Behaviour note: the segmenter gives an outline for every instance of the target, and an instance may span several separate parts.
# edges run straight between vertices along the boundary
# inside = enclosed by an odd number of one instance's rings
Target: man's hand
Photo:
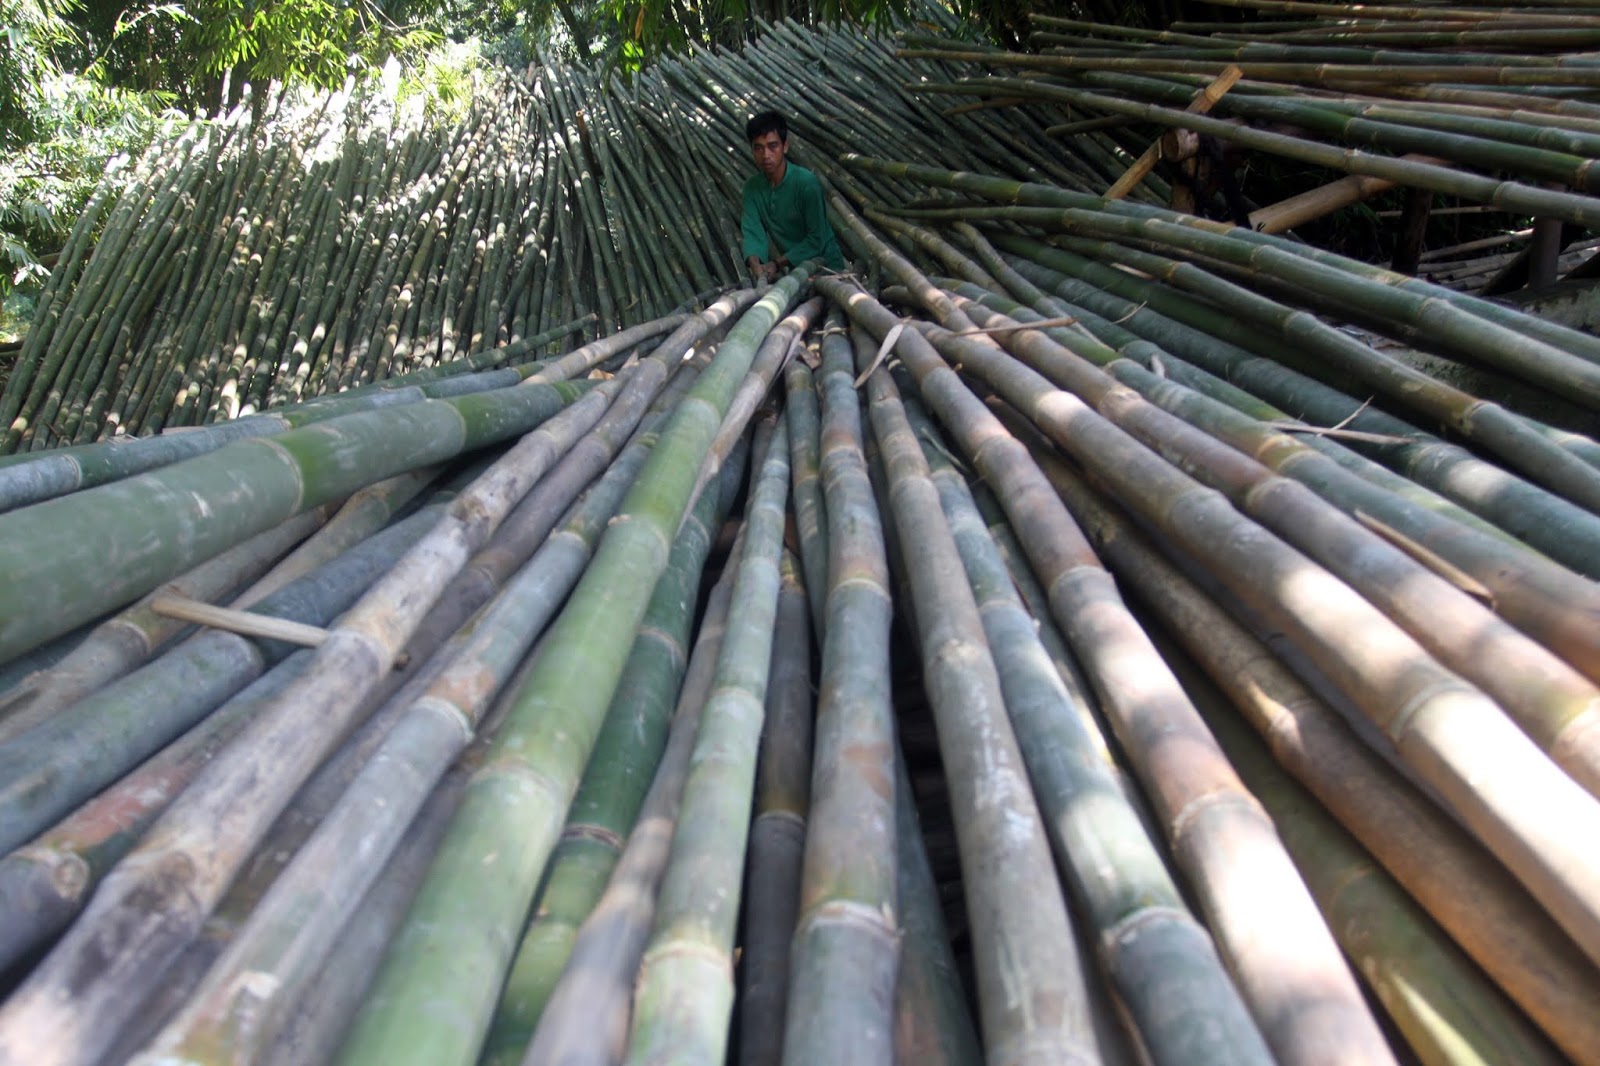
[[[779,271],[777,262],[765,263],[752,256],[747,259],[747,265],[753,281],[758,284],[765,282],[770,283],[775,281]]]

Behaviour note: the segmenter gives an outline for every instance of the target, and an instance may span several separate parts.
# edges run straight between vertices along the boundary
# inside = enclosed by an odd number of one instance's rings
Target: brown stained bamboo
[[[947,359],[965,366],[1056,439],[1076,431],[1067,428],[1073,417],[1058,420],[1050,387],[1065,387],[1116,425],[1203,483],[1224,493],[1238,508],[1331,570],[1400,624],[1442,663],[1495,698],[1552,759],[1590,792],[1600,796],[1600,689],[1538,643],[1517,633],[1477,599],[1423,565],[1299,483],[1282,477],[1138,396],[1037,330],[1002,333],[1003,344],[1045,380],[965,339],[928,327],[923,331]],[[984,313],[978,321],[991,326],[1015,326],[1013,319]]]
[[[1154,1063],[1195,1061],[1268,1062],[1272,1058],[1204,927],[1190,914],[1134,806],[1122,793],[1120,777],[1101,759],[1105,746],[1086,709],[1069,707],[1072,696],[1036,631],[1041,627],[1024,609],[1008,571],[965,482],[937,444],[937,430],[914,420],[982,615],[982,623],[996,657],[1009,714],[1035,786],[1057,858],[1080,906],[1087,914],[1099,957],[1137,1032],[1139,1044]]]
[[[1594,1061],[1600,1019],[1586,1008],[1600,974],[1499,863],[1355,736],[1339,714],[1303,685],[1276,656],[1153,549],[1132,524],[1059,460],[1041,455],[1041,466],[1108,564],[1164,622],[1269,744],[1275,757],[1371,851],[1539,1025],[1579,1062]]]
[[[1600,805],[1563,774],[1479,692],[1434,662],[1410,637],[1344,585],[1207,494],[1158,458],[1122,445],[1117,433],[1088,417],[1057,393],[1040,403],[1037,397],[1023,402],[1055,441],[1106,481],[1118,498],[1158,525],[1166,535],[1206,562],[1233,591],[1280,624],[1302,648],[1321,659],[1323,671],[1392,739],[1400,753],[1439,790],[1487,844],[1511,866],[1589,954],[1597,954],[1589,930],[1599,912],[1589,897],[1588,859],[1576,852],[1570,837],[1534,814],[1545,803],[1559,803],[1578,823],[1600,815]],[[1300,601],[1315,591],[1318,607]],[[1379,687],[1401,686],[1381,695]]]
[[[1271,815],[1337,937],[1421,1063],[1445,1066],[1462,1061],[1502,1061],[1552,1066],[1565,1060],[1424,912],[1323,809],[1276,767],[1262,744],[1227,706],[1227,701],[1182,653],[1172,649],[1173,665],[1229,756]]]
[[[1205,396],[1170,376],[1159,375],[1132,360],[1081,344],[1071,334],[1050,334],[1101,365],[1146,398],[1285,475],[1296,478],[1348,512],[1398,534],[1389,538],[1428,565],[1461,582],[1457,567],[1490,594],[1497,613],[1550,648],[1591,679],[1600,679],[1600,650],[1594,627],[1584,619],[1600,613],[1600,590],[1573,573],[1484,530],[1445,516],[1433,507],[1413,503],[1362,478],[1314,448]],[[1005,283],[1014,289],[1028,289],[1026,280],[1011,273]],[[1037,305],[1050,313],[1059,313],[1063,306],[1047,300]],[[1169,370],[1181,366],[1168,354],[1156,355]],[[1011,308],[1011,313],[1026,317],[1026,309]],[[1007,264],[996,261],[990,265],[1003,272]]]
[[[1213,934],[1274,1054],[1288,1062],[1319,1062],[1331,1048],[1358,1048],[1378,1062],[1388,1053],[1338,952],[1265,819],[1205,735],[1177,685],[1117,595],[1114,585],[1021,445],[1011,437],[915,331],[905,331],[895,346],[917,380],[923,399],[999,497],[1050,596],[1052,612],[1080,656],[1104,707],[1161,817],[1180,864],[1196,887]],[[895,319],[863,294],[823,278],[815,283],[877,337],[887,334]],[[1191,798],[1209,794],[1218,798],[1204,806],[1205,818],[1181,817]]]
[[[1106,190],[1105,199],[1112,200],[1123,198],[1151,172],[1162,157],[1162,147],[1159,139],[1140,156],[1117,181]],[[1227,92],[1244,76],[1238,67],[1230,65],[1224,68],[1211,83],[1198,93],[1186,109],[1190,114],[1207,114]]]
[[[1275,234],[1286,232],[1304,223],[1316,220],[1343,208],[1369,199],[1397,186],[1396,181],[1359,175],[1351,175],[1251,212],[1248,219],[1251,226],[1261,232]],[[1440,162],[1435,159],[1413,155],[1402,157],[1419,161]]]

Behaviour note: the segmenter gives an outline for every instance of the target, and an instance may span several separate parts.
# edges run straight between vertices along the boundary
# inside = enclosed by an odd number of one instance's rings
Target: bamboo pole
[[[828,556],[818,691],[813,795],[793,938],[787,1029],[781,1034],[783,1060],[884,1064],[892,1053],[891,999],[898,959],[894,852],[895,798],[892,792],[893,712],[888,689],[891,604],[882,527],[867,473],[860,402],[854,386],[853,355],[835,312],[821,344],[823,361],[817,383],[821,398],[820,465]],[[841,1028],[826,1020],[844,1016],[854,1024]]]
[[[1271,746],[1275,758],[1304,785],[1382,862],[1485,970],[1569,1053],[1582,1062],[1593,1055],[1592,1014],[1562,1001],[1583,998],[1600,975],[1509,873],[1452,820],[1358,738],[1341,715],[1292,675],[1287,666],[1160,555],[1133,527],[1059,460],[1044,457],[1042,468],[1116,574],[1139,593]]]
[[[668,740],[633,829],[603,893],[579,931],[571,951],[572,962],[560,976],[521,1061],[531,1065],[558,1059],[577,1065],[619,1062],[625,1050],[634,980],[653,923],[658,887],[666,864],[700,716],[707,701],[725,633],[734,579],[742,552],[742,537],[737,537],[720,576],[710,592],[673,718]]]
[[[797,559],[786,550],[780,562],[780,586],[765,715],[755,790],[756,804],[750,832],[745,913],[739,966],[739,1058],[743,1066],[774,1066],[781,1061],[790,988],[791,938],[795,930],[810,809],[814,699],[812,695],[810,613]]]
[[[1098,953],[1153,1062],[1228,1061],[1271,1061],[1271,1056],[1203,926],[1190,915],[1144,827],[1101,754],[1106,744],[1083,726],[1089,716],[1072,708],[1070,695],[1039,638],[963,479],[938,449],[931,424],[922,431],[923,448],[995,654],[1008,709],[1048,825],[1053,848],[1093,926]]]
[[[687,1058],[716,1062],[724,1057],[734,994],[731,966],[749,824],[751,800],[777,604],[781,547],[789,477],[786,428],[780,421],[776,427],[745,515],[746,534],[712,691],[703,710],[662,883],[652,934],[641,960],[625,1063],[648,1063]]]
[[[888,494],[914,599],[927,688],[940,732],[940,749],[948,770],[974,944],[987,1056],[998,1061],[1100,1062],[1088,1009],[1088,996],[1064,901],[1058,892],[1040,892],[1036,886],[1054,884],[1048,847],[1016,741],[1007,723],[999,676],[986,644],[971,588],[959,580],[961,564],[953,539],[938,510],[938,498],[892,382],[880,368],[868,376],[868,410],[889,476]],[[872,348],[858,345],[857,364],[863,375],[871,369]]]
[[[921,396],[1000,497],[1051,596],[1052,612],[1084,658],[1102,701],[1136,764],[1152,800],[1161,806],[1168,834],[1178,834],[1181,800],[1170,793],[1174,782],[1194,780],[1196,770],[1170,761],[1194,759],[1197,748],[1129,743],[1144,735],[1160,737],[1193,713],[1152,653],[1140,654],[1149,644],[1122,606],[1106,574],[1032,463],[1023,461],[1025,454],[915,331],[902,333],[895,347],[917,378]],[[1260,814],[1237,785],[1231,787],[1240,800],[1214,806],[1218,833],[1252,852],[1249,884],[1236,883],[1240,869],[1179,833],[1173,842],[1181,863],[1202,888],[1202,901],[1214,934],[1272,1050],[1282,1059],[1312,1058],[1353,1039],[1381,1059],[1383,1045],[1336,950]],[[840,286],[836,300],[876,335],[885,335],[894,319],[863,296]],[[1202,777],[1207,791],[1230,786],[1232,775],[1218,759],[1208,757]],[[1323,1004],[1315,1017],[1294,1008],[1295,1002]],[[1335,1023],[1326,1012],[1337,994],[1342,1018]],[[1271,897],[1272,903],[1253,903],[1259,891]],[[833,281],[816,282],[832,298]],[[1193,725],[1182,731],[1203,745]],[[1261,925],[1268,916],[1276,923],[1270,933]],[[1098,649],[1123,648],[1114,657]]]
[[[631,634],[665,560],[664,546],[681,517],[701,458],[714,437],[721,413],[752,360],[757,345],[792,300],[805,274],[797,273],[783,280],[740,320],[679,408],[551,633],[543,666],[523,689],[490,761],[496,772],[475,780],[342,1056],[344,1061],[465,1061],[476,1055],[492,1004],[485,1003],[508,965],[510,945],[500,941],[496,929],[521,923],[621,667],[622,649],[592,637],[596,625]],[[449,1026],[430,1024],[445,998],[461,1003],[466,1013]],[[483,856],[507,863],[504,877],[483,878]],[[437,936],[453,944],[450,964],[427,946]],[[470,939],[478,953],[471,961],[457,948]],[[505,833],[518,844],[497,843]],[[468,980],[466,965],[478,976]]]

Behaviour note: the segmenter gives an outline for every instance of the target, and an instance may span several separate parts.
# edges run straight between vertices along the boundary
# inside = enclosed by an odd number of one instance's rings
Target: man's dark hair
[[[777,132],[780,141],[786,142],[788,138],[788,126],[784,117],[776,111],[763,111],[752,117],[746,125],[747,140],[751,142],[772,132]]]

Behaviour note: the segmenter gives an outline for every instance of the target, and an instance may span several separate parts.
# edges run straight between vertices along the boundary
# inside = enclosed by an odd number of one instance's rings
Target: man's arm
[[[747,266],[753,272],[764,261],[769,249],[770,238],[757,210],[755,199],[747,185],[743,195],[741,221],[742,249]]]

